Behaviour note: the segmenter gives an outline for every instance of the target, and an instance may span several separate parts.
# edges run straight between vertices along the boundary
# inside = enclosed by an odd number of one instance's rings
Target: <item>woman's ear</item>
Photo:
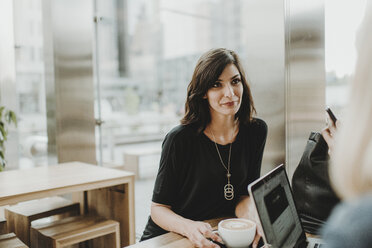
[[[205,94],[203,97],[203,99],[207,99],[207,95]]]

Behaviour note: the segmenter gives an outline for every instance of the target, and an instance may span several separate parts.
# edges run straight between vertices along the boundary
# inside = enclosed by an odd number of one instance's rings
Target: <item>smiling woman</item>
[[[230,113],[230,118],[231,116],[244,123],[249,123],[252,119],[252,114],[256,112],[250,89],[248,85],[242,65],[239,58],[235,52],[225,49],[215,49],[209,51],[202,55],[197,64],[191,81],[188,87],[188,93],[185,105],[185,114],[181,122],[183,125],[192,124],[198,125],[198,131],[203,131],[211,120],[212,115],[210,109],[212,103],[213,105],[212,95],[217,92],[223,92],[223,88],[227,86],[227,97],[231,93],[230,98],[220,99],[224,102],[218,102],[217,105],[231,101],[235,101],[236,97],[240,97],[239,101],[239,105],[234,113]],[[242,87],[241,92],[235,90],[236,86]],[[222,87],[222,91],[218,90]]]
[[[191,81],[188,86],[185,113],[180,125],[176,127],[168,133],[164,140],[159,169],[155,184],[152,201],[151,214],[141,240],[145,240],[170,231],[186,236],[196,247],[218,247],[207,239],[221,242],[220,237],[213,233],[210,225],[201,221],[226,216],[248,217],[250,213],[247,185],[259,177],[263,152],[267,133],[267,127],[264,121],[252,117],[255,110],[251,92],[239,59],[236,53],[227,49],[221,48],[211,50],[203,54],[197,63]],[[254,243],[258,242],[257,238]]]
[[[218,80],[217,80],[207,92],[204,98],[208,100],[210,107],[211,115],[235,115],[239,109],[241,104],[241,99],[243,92],[243,87],[241,83],[241,79],[240,74],[234,63],[226,66]]]

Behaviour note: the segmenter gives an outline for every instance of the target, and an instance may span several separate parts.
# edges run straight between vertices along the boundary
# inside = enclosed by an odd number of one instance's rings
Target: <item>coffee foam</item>
[[[240,220],[226,220],[221,223],[221,227],[225,228],[226,229],[235,230],[239,230],[248,229],[252,227],[253,225],[251,223]]]

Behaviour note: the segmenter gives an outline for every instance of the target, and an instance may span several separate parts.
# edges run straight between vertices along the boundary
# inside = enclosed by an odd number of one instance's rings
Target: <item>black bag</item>
[[[329,162],[328,148],[327,144],[321,134],[317,132],[312,132],[309,138],[300,162],[293,175],[292,180],[292,186],[294,197],[299,215],[301,219],[305,232],[312,234],[319,234],[318,232],[330,214],[334,206],[340,201],[330,185],[328,170],[328,160]]]

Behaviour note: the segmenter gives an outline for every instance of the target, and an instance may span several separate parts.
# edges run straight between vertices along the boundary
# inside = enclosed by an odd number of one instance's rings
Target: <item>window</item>
[[[16,73],[16,88],[19,107],[18,126],[20,150],[19,151],[19,168],[47,165],[47,137],[46,118],[45,95],[45,90],[43,58],[42,54],[43,48],[43,42],[42,32],[36,32],[36,30],[42,30],[42,20],[41,0],[28,0],[30,1],[14,0],[14,27],[16,55],[15,59]]]
[[[332,1],[325,1],[325,39],[326,71],[326,102],[334,111],[336,115],[341,115],[343,109],[347,103],[349,90],[349,86],[351,82],[356,60],[355,37],[358,27],[363,17],[366,0],[344,1],[330,0]]]

